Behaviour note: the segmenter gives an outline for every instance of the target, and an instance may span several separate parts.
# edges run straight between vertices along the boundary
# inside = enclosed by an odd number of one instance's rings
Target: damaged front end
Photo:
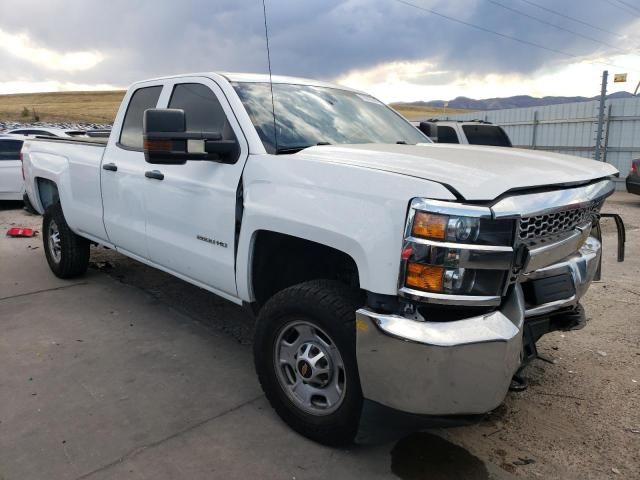
[[[462,415],[488,412],[501,403],[517,372],[538,353],[534,345],[541,336],[553,330],[582,328],[585,319],[580,300],[599,273],[602,247],[599,223],[601,206],[614,189],[613,181],[606,179],[577,187],[507,196],[487,207],[421,199],[413,199],[408,216],[399,282],[399,300],[395,307],[375,301],[357,312],[357,355],[363,394],[367,399],[396,410],[422,415]],[[624,228],[619,235],[624,241]]]

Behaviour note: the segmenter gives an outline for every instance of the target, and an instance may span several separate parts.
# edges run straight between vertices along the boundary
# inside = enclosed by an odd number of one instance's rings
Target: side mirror
[[[186,132],[186,119],[184,111],[180,109],[149,109],[144,112],[143,125],[144,152],[146,162],[153,164],[184,164],[188,160],[211,161],[223,163],[235,163],[240,153],[240,149],[237,140],[223,140],[220,132]]]
[[[419,124],[418,128],[433,141],[437,143],[438,133],[438,128],[437,123],[433,122],[424,121]]]

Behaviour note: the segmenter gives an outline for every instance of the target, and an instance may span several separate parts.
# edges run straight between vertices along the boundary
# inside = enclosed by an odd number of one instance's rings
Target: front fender
[[[405,220],[410,199],[419,196],[449,200],[456,199],[443,185],[421,179],[374,170],[310,161],[297,161],[289,156],[251,156],[244,174],[244,208],[237,254],[236,275],[239,296],[249,302],[255,299],[251,284],[251,270],[254,240],[258,231],[265,230],[281,233],[326,245],[349,255],[357,265],[361,288],[376,293],[393,295],[397,294],[397,284]]]

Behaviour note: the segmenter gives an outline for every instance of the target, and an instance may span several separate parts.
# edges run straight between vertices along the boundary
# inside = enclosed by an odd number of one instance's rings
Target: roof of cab
[[[224,72],[200,72],[194,73],[174,75],[149,79],[137,83],[152,81],[173,79],[183,77],[208,77],[212,75],[218,75],[223,77],[230,82],[259,83],[268,83],[270,80],[269,74],[246,73]],[[338,89],[362,93],[366,93],[349,87],[319,80],[297,77],[277,75],[272,75],[271,80],[274,84],[290,84],[314,86]]]

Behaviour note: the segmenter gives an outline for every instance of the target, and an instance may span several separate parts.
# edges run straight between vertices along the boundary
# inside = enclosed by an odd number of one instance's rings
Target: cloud
[[[515,72],[482,74],[459,71],[440,70],[437,64],[426,62],[395,62],[378,65],[369,69],[350,71],[338,77],[335,82],[349,87],[364,90],[387,102],[426,100],[448,100],[460,96],[472,98],[484,98],[505,97],[524,94],[541,97],[549,95],[564,96],[580,96],[592,97],[599,93],[599,81],[603,66],[598,62],[607,60],[616,64],[640,65],[640,55],[625,55],[616,57],[589,59],[568,64],[546,65],[534,72],[525,74]],[[634,74],[628,83],[609,83],[608,93],[632,90],[640,79],[640,75]]]
[[[448,81],[484,78],[527,78],[557,71],[586,57],[600,57],[606,60],[621,53],[606,46],[515,14],[484,0],[449,1],[445,0],[408,0],[417,5],[432,9],[454,18],[575,55],[578,59],[525,45],[459,24],[391,0],[266,0],[273,71],[277,74],[308,76],[328,80],[361,77],[360,87],[376,85],[376,75],[384,75],[387,83],[418,85],[443,85]],[[82,0],[21,0],[19,9],[5,1],[0,6],[0,31],[20,48],[8,50],[0,37],[0,82],[47,82],[125,86],[136,80],[175,73],[213,70],[267,72],[267,60],[261,0],[184,0],[178,3],[167,0],[115,0],[87,3]],[[557,6],[550,0],[537,1],[615,33],[607,34],[533,8],[522,0],[512,0],[510,6],[609,43],[624,51],[638,52],[637,19],[598,0],[568,0]]]
[[[97,91],[120,90],[122,87],[109,84],[86,84],[67,82],[60,82],[52,80],[48,81],[35,82],[29,81],[14,81],[0,82],[0,92],[13,93],[28,93],[74,91]]]
[[[42,67],[47,69],[56,70],[61,70],[67,72],[73,72],[91,69],[100,63],[104,58],[100,53],[87,51],[60,52],[37,45],[25,34],[9,34],[0,29],[0,48],[10,55]]]

